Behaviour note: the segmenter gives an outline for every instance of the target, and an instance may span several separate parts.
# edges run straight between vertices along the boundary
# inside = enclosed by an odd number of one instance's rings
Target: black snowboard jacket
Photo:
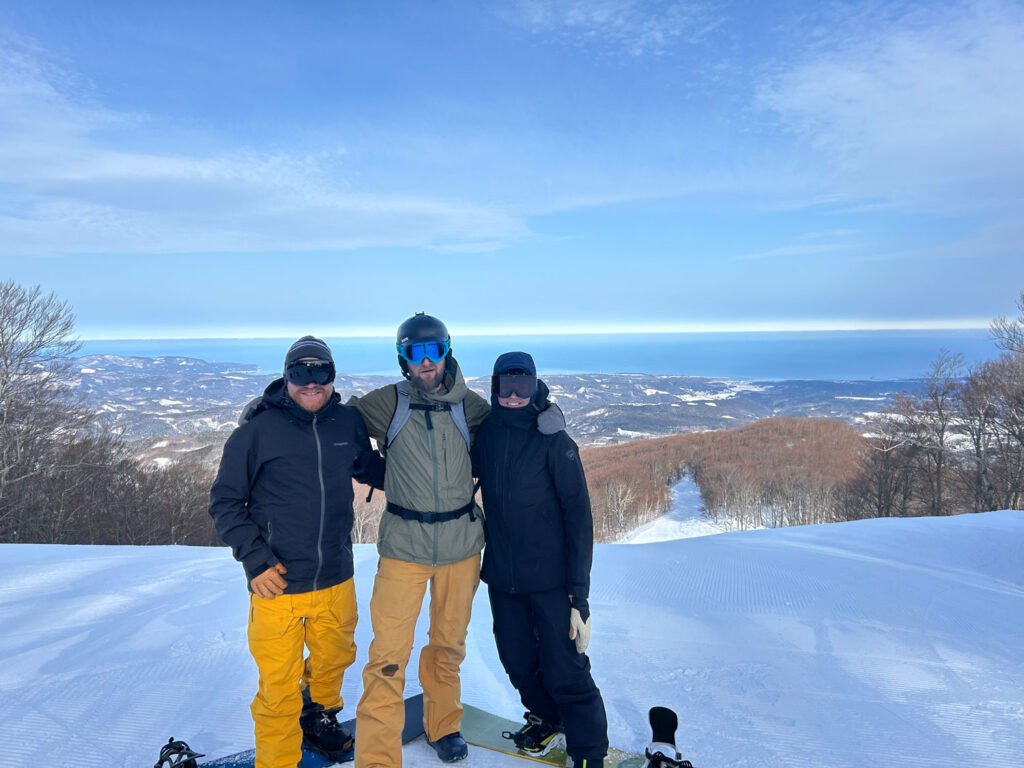
[[[315,415],[301,408],[288,397],[283,379],[277,379],[267,387],[261,400],[247,410],[244,422],[234,431],[225,444],[218,474],[212,487],[209,512],[221,539],[231,547],[235,559],[242,563],[248,581],[279,562],[286,567],[287,594],[326,589],[352,577],[353,479],[382,488],[384,460],[370,447],[367,430],[357,410],[340,404],[337,392]]]
[[[537,413],[547,407],[548,388],[539,380],[537,394],[531,404],[521,409],[502,409],[492,396],[492,410],[478,431],[472,452],[475,473],[480,479],[484,511],[486,540],[481,578],[493,588],[510,593],[528,593],[560,588],[580,599],[588,599],[593,548],[593,524],[587,484],[575,442],[562,430],[545,435],[536,428]]]

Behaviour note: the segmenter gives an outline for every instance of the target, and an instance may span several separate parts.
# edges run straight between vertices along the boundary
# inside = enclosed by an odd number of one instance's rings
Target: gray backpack
[[[387,433],[384,449],[385,453],[407,422],[412,410],[424,410],[428,430],[433,428],[432,424],[431,413],[449,411],[457,429],[464,440],[469,451],[471,444],[471,440],[469,428],[465,415],[464,405],[461,400],[455,403],[435,402],[428,404],[412,403],[409,381],[403,381],[396,384],[396,406]]]

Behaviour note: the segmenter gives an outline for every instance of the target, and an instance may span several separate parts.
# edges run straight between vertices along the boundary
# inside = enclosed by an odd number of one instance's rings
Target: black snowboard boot
[[[524,715],[526,722],[524,726],[515,732],[506,731],[501,734],[504,738],[513,740],[518,749],[531,754],[542,755],[565,742],[560,736],[563,730],[562,726],[551,723],[527,711]]]
[[[429,745],[434,748],[440,760],[446,763],[451,763],[460,761],[466,758],[468,754],[468,744],[458,731],[442,737],[435,741],[428,741]]]
[[[354,746],[353,736],[338,723],[336,716],[339,710],[335,709],[326,710],[318,705],[313,710],[301,714],[300,723],[303,735],[303,748],[316,752],[332,762],[342,762],[349,757]]]

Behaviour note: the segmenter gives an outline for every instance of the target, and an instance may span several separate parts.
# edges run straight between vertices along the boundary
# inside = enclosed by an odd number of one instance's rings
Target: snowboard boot
[[[562,727],[545,720],[527,711],[524,715],[526,721],[525,725],[516,732],[505,731],[501,734],[504,738],[512,740],[520,751],[536,755],[543,755],[555,748],[565,743],[562,734]]]
[[[448,763],[457,762],[466,758],[468,754],[468,747],[466,742],[459,731],[457,731],[440,738],[435,741],[428,741],[428,744],[433,747],[441,761]]]
[[[326,710],[316,704],[316,707],[300,716],[300,723],[303,735],[302,747],[313,751],[333,762],[342,762],[351,758],[354,742],[353,736],[338,723],[336,716],[339,710],[335,709]]]

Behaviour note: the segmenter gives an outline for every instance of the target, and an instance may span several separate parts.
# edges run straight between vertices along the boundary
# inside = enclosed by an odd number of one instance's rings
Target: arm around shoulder
[[[356,443],[360,451],[353,468],[353,476],[357,481],[376,489],[383,491],[386,466],[383,457],[370,446],[367,430],[363,419],[357,408],[354,415],[356,426]]]
[[[371,391],[361,396],[353,396],[346,402],[347,406],[354,407],[362,417],[369,434],[380,446],[385,439],[397,402],[396,385],[387,385]]]
[[[490,412],[490,406],[486,400],[473,390],[469,390],[466,396],[463,400],[463,405],[468,426],[474,435],[478,429]]]

